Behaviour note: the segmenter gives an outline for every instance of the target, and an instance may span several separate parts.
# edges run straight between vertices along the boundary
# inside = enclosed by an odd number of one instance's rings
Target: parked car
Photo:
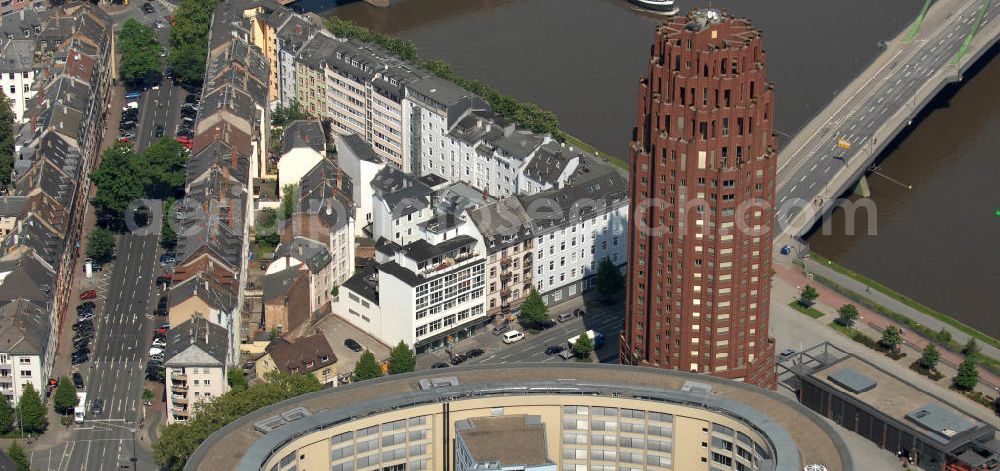
[[[121,132],[121,138],[133,138],[135,137],[135,133],[132,131]]]
[[[77,389],[81,389],[84,388],[84,381],[80,372],[74,372],[72,376],[72,380],[74,385]]]
[[[71,357],[71,364],[76,365],[84,363],[89,361],[89,356],[85,353],[73,353]]]
[[[172,255],[168,254],[165,254],[160,257],[160,263],[164,265],[171,265],[175,263],[176,261],[176,257]]]
[[[450,362],[453,365],[459,365],[463,363],[469,358],[462,354],[458,354],[451,357]]]
[[[511,328],[510,323],[506,323],[501,325],[496,326],[492,329],[492,333],[495,335],[500,335],[510,330]]]
[[[78,307],[77,314],[78,316],[86,314],[91,314],[95,311],[93,307],[90,307],[85,309],[79,309]]]
[[[78,349],[82,347],[88,347],[90,342],[90,338],[85,338],[87,339],[82,339],[76,342],[74,342],[74,349]]]
[[[502,340],[504,343],[511,344],[521,340],[525,337],[523,333],[514,329],[503,334]]]
[[[193,94],[190,94],[185,97],[184,102],[186,104],[196,104],[200,101],[198,96]]]
[[[550,319],[543,321],[536,324],[536,328],[540,330],[544,330],[552,328],[558,325],[558,323],[553,320]]]
[[[90,351],[89,346],[80,346],[82,347],[77,347],[74,351],[74,355],[89,355]]]
[[[546,355],[553,355],[558,354],[566,350],[566,347],[559,345],[552,345],[546,347],[545,352]]]
[[[170,325],[166,323],[162,323],[156,330],[157,334],[158,333],[166,334],[170,330]]]
[[[578,317],[582,317],[585,315],[585,311],[581,309],[578,308],[573,311],[574,316]]]
[[[157,125],[155,129],[154,136],[157,137],[162,137],[164,134],[164,127],[161,125]]]
[[[91,330],[93,329],[93,324],[91,319],[87,319],[85,320],[81,320],[77,322],[72,325],[72,329],[77,332]]]
[[[177,131],[176,136],[179,137],[193,138],[193,131],[188,129],[181,129]]]
[[[82,292],[80,295],[80,299],[83,300],[95,299],[97,296],[96,290],[89,290]]]
[[[151,381],[163,382],[165,379],[165,370],[161,365],[151,364],[147,364],[145,375],[146,380]]]
[[[779,361],[783,361],[788,359],[795,355],[797,353],[798,353],[796,349],[790,348],[783,350],[779,355]]]
[[[363,348],[360,343],[350,338],[344,339],[344,345],[351,350],[355,352],[362,352]]]
[[[137,91],[133,91],[125,94],[124,98],[127,100],[136,100],[140,98],[141,98],[141,92]]]
[[[130,110],[138,110],[140,104],[136,101],[129,101],[122,108],[123,112],[126,112]]]
[[[101,399],[94,399],[91,406],[91,415],[98,416],[102,414],[104,401]]]
[[[96,306],[94,302],[92,301],[85,301],[77,306],[77,313],[81,312],[85,310],[93,310]]]
[[[166,347],[166,343],[164,339],[154,339],[151,344],[151,348],[164,348]]]
[[[161,275],[156,278],[156,284],[157,286],[164,285],[169,288],[170,287],[172,283],[172,279],[171,275],[167,274],[169,275]]]
[[[446,368],[450,366],[448,363],[440,362],[434,364],[430,367],[433,369]]]
[[[197,107],[192,105],[190,106],[182,106],[180,110],[182,117],[190,117],[194,118],[197,114]]]
[[[93,319],[94,315],[93,312],[87,312],[82,314],[78,315],[78,319],[82,321],[83,320],[88,320]]]
[[[576,317],[574,313],[570,312],[563,312],[557,316],[557,321],[560,322],[566,322]]]
[[[477,348],[473,348],[475,349],[471,349],[465,353],[465,356],[469,358],[475,358],[483,355],[485,352],[484,350]]]
[[[145,2],[142,7],[143,12],[149,14],[151,14],[155,12],[155,7],[149,2]]]

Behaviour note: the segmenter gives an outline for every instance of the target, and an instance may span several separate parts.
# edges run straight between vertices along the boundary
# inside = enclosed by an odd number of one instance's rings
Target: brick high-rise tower
[[[770,389],[775,388],[774,346],[769,337],[769,297],[776,166],[776,139],[772,132],[773,112],[772,86],[765,81],[765,57],[761,34],[747,19],[737,19],[715,10],[703,10],[673,19],[657,28],[649,62],[649,77],[640,82],[638,119],[631,144],[631,172],[627,320],[621,348],[622,363],[700,372],[746,382]]]

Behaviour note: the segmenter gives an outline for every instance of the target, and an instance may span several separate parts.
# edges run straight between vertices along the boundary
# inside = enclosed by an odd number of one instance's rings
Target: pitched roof
[[[310,148],[323,155],[326,150],[326,139],[322,126],[318,120],[296,120],[291,123],[285,128],[281,138],[280,146],[282,155],[287,153],[297,148]]]
[[[37,355],[45,357],[51,330],[48,312],[42,307],[25,299],[16,299],[0,305],[0,352],[18,355]]]
[[[164,365],[168,367],[207,366],[225,366],[229,340],[229,335],[225,328],[211,322],[200,316],[195,316],[177,326],[172,327],[166,337],[166,346],[164,354]]]
[[[627,204],[628,188],[626,179],[615,171],[588,179],[576,182],[561,189],[554,189],[529,196],[521,195],[517,196],[533,221],[535,234],[539,235],[574,222],[594,217],[595,214],[603,214],[620,205]]]
[[[471,222],[475,225],[482,236],[488,253],[492,254],[531,238],[534,234],[531,230],[531,221],[520,201],[515,197],[510,197],[487,206],[467,211]]]
[[[308,302],[308,300],[297,300],[288,298],[288,293],[296,283],[306,278],[307,274],[305,271],[296,269],[286,269],[278,272],[265,275],[263,281],[263,291],[262,298],[265,303],[271,300],[279,299],[291,302],[302,301]]]
[[[219,283],[213,278],[203,274],[198,274],[174,286],[168,294],[169,306],[172,308],[192,298],[199,298],[214,309],[224,312],[232,312],[237,308],[238,296],[227,286]]]
[[[392,213],[398,217],[429,207],[431,203],[430,198],[434,191],[426,183],[391,166],[385,166],[375,176],[370,183],[375,194],[384,200]],[[401,209],[397,209],[401,205],[407,205]]]
[[[318,216],[320,222],[333,233],[348,223],[352,216],[354,206],[350,194],[337,187],[337,179],[341,176],[339,171],[331,161],[324,159],[300,179],[300,195],[296,212],[310,214]]]
[[[329,343],[323,334],[318,333],[313,335],[302,337],[290,342],[284,339],[276,339],[269,344],[266,349],[277,369],[287,372],[309,373],[336,363],[337,359]]]
[[[281,243],[275,250],[274,255],[276,259],[282,257],[290,257],[303,262],[312,274],[317,274],[331,263],[332,257],[325,244],[303,237],[295,237],[291,241]]]
[[[18,258],[4,261],[0,261],[0,302],[23,298],[43,304],[50,299],[55,285],[55,275],[53,271],[31,256],[23,255]]]

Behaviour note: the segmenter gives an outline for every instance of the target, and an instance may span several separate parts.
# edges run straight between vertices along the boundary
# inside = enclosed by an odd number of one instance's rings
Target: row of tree
[[[174,12],[173,23],[170,32],[170,42],[169,61],[174,72],[175,80],[183,83],[194,84],[200,84],[204,78],[208,49],[208,36],[213,11],[219,0],[182,0],[179,6]]]
[[[14,143],[16,136],[15,115],[11,107],[11,100],[0,100],[0,187],[5,186],[11,183],[11,176],[14,160]]]
[[[958,367],[956,375],[952,380],[952,386],[959,390],[972,391],[979,382],[979,374],[976,364],[976,357],[979,353],[979,347],[974,338],[970,338],[960,352],[966,357]],[[894,325],[890,325],[882,333],[881,338],[877,341],[878,345],[892,353],[898,353],[899,348],[903,343],[902,330]],[[916,366],[925,372],[934,372],[940,360],[940,350],[930,341],[921,352],[921,357],[916,361]],[[845,304],[837,310],[837,323],[849,328],[853,328],[860,314],[857,308],[852,304]],[[810,285],[806,285],[800,295],[799,303],[808,306],[814,304],[819,296],[818,292]],[[944,334],[939,334],[938,340],[945,338]],[[944,341],[950,340],[949,333]]]
[[[401,341],[390,351],[390,353],[385,370],[383,370],[383,366],[377,361],[373,353],[366,349],[362,354],[359,360],[356,364],[352,377],[352,381],[362,381],[380,377],[387,373],[391,375],[415,371],[416,361],[415,352],[405,342]]]
[[[170,138],[163,138],[151,144],[143,153],[136,153],[129,144],[120,144],[105,151],[99,166],[90,176],[98,191],[92,201],[100,220],[109,221],[108,225],[112,226],[119,225],[124,219],[126,212],[135,201],[141,198],[168,198],[182,196],[186,173],[187,152],[181,144]]]
[[[265,381],[247,386],[237,378],[232,377],[228,378],[235,386],[228,392],[210,401],[201,402],[196,405],[196,411],[192,418],[186,422],[170,424],[162,428],[160,438],[153,445],[153,455],[156,462],[165,470],[180,471],[196,448],[212,433],[239,418],[261,408],[307,393],[321,390],[322,386],[316,377],[310,374],[289,374],[274,370],[265,376]]]
[[[118,46],[122,56],[120,69],[122,79],[133,84],[152,83],[158,82],[163,72],[163,63],[161,59],[163,47],[157,39],[155,31],[152,27],[140,23],[133,19],[128,19],[124,23],[119,34]]]
[[[0,397],[0,435],[9,433],[16,428],[27,434],[41,434],[46,430],[48,425],[46,408],[38,391],[29,383],[25,383],[16,407],[11,407],[10,403],[4,398]]]
[[[537,133],[551,133],[557,140],[564,140],[565,136],[558,128],[558,120],[555,114],[530,103],[521,102],[514,98],[500,93],[484,83],[459,77],[447,63],[437,60],[425,60],[420,58],[416,46],[410,41],[372,31],[352,21],[333,16],[327,20],[326,27],[336,36],[359,40],[376,44],[390,51],[402,59],[419,65],[442,78],[450,81],[480,96],[489,103],[494,112],[523,126]]]

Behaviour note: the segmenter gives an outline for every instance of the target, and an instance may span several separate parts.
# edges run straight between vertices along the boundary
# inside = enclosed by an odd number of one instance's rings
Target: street
[[[175,138],[180,117],[180,108],[188,94],[182,87],[177,86],[170,80],[163,80],[157,90],[150,89],[145,91],[140,101],[140,119],[137,124],[134,147],[137,152],[142,152],[151,144],[161,139],[155,136],[156,125],[162,125],[164,129],[163,138],[171,139]]]
[[[481,348],[486,352],[480,357],[468,359],[464,364],[489,363],[544,362],[560,362],[565,360],[556,355],[545,355],[545,348],[551,345],[566,345],[568,339],[590,329],[604,334],[605,344],[595,352],[602,363],[618,363],[619,331],[624,328],[624,303],[608,305],[587,298],[584,306],[584,298],[575,298],[566,302],[548,307],[550,316],[554,318],[560,313],[570,311],[576,308],[582,308],[587,312],[583,318],[575,318],[535,334],[530,333],[519,328],[519,324],[515,323],[512,327],[525,333],[525,339],[512,344],[504,344],[499,335],[493,335],[490,331],[491,327],[482,329],[472,338],[457,343],[453,348],[453,354],[464,353],[473,348]],[[449,354],[443,349],[418,356],[417,369],[427,369],[436,362],[449,362]]]
[[[781,153],[779,161],[776,224],[780,227],[785,226],[804,208],[796,205],[782,206],[783,202],[806,201],[816,205],[820,198],[827,201],[838,195],[826,193],[828,184],[857,158],[865,158],[865,148],[868,152],[881,143],[873,141],[873,136],[888,119],[902,109],[915,114],[920,104],[914,102],[914,97],[925,82],[940,70],[948,67],[975,23],[982,1],[978,0],[966,0],[938,26],[926,24],[914,41],[900,48],[885,65],[871,76],[861,89],[841,105],[822,125],[797,147]],[[982,25],[987,24],[1000,8],[1000,3],[993,2],[983,19]],[[887,142],[892,138],[881,138]]]

